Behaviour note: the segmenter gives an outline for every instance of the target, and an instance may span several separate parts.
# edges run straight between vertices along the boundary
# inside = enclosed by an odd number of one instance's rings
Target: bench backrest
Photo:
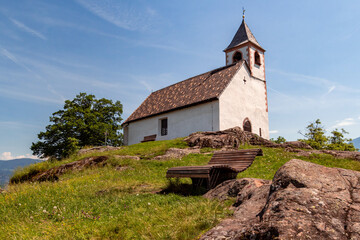
[[[155,134],[153,135],[145,136],[142,142],[155,141],[157,135]]]
[[[256,156],[262,156],[263,154],[261,149],[242,149],[244,150],[227,151],[223,151],[215,152],[213,156],[209,162],[208,165],[221,164],[225,164],[230,166],[236,169],[242,169],[246,166],[251,165],[254,160]]]

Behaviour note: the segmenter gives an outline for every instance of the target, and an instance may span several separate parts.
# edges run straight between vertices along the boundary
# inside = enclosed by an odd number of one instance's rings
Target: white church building
[[[193,132],[204,131],[214,131],[223,130],[237,126],[268,139],[269,133],[267,91],[265,73],[265,65],[264,50],[255,38],[244,19],[229,46],[224,50],[226,59],[226,66],[195,76],[151,93],[143,102],[129,117],[122,125],[124,129],[124,144],[128,145],[151,140],[165,140],[187,136]]]

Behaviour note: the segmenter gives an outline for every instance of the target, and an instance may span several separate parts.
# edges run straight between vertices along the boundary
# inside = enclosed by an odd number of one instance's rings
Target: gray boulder
[[[251,184],[247,187],[243,187],[238,194],[233,218],[225,220],[203,235],[200,239],[360,239],[360,172],[335,168],[330,168],[299,160],[293,159],[281,167],[274,176],[271,185],[265,184],[256,188]]]

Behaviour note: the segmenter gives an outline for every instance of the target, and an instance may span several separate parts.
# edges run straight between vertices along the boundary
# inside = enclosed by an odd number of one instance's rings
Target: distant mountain
[[[3,186],[7,184],[11,175],[12,175],[15,169],[19,167],[24,167],[31,164],[36,163],[42,161],[40,160],[33,159],[27,158],[20,158],[22,159],[18,159],[8,160],[6,161],[0,160],[0,186]]]
[[[360,137],[359,137],[355,139],[353,139],[352,143],[354,144],[355,148],[359,149],[360,152]]]

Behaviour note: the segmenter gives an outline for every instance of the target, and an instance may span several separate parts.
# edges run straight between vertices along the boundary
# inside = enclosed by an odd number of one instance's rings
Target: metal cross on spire
[[[242,16],[244,20],[245,18],[245,11],[244,7],[242,7],[243,12],[243,16]]]

